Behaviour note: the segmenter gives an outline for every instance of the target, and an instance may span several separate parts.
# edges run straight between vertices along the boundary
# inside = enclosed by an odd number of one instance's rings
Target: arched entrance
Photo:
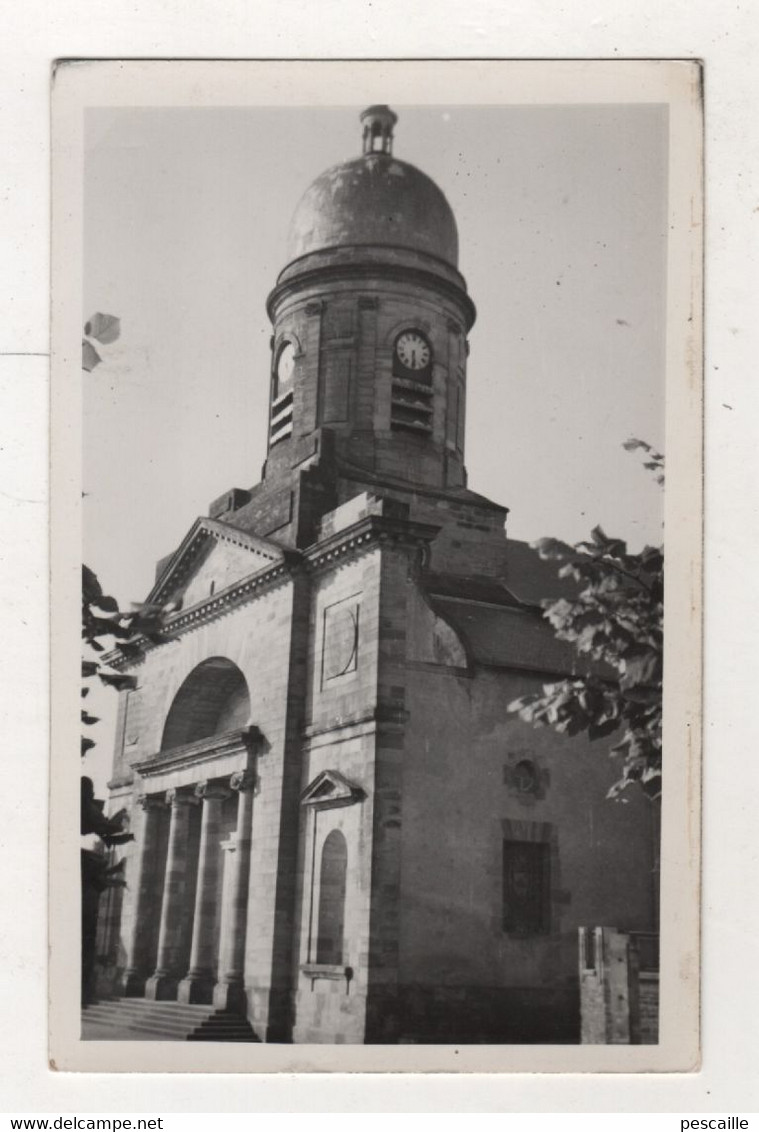
[[[225,915],[225,894],[239,902],[239,871],[243,854],[235,851],[239,843],[249,843],[250,803],[243,805],[241,791],[248,790],[250,695],[243,672],[231,660],[217,655],[202,662],[189,673],[174,696],[164,725],[159,752],[135,768],[143,775],[146,790],[139,883],[135,911],[135,960],[141,959],[142,983],[148,998],[210,1003],[219,979],[236,980],[239,951],[222,935],[241,932],[240,917]]]

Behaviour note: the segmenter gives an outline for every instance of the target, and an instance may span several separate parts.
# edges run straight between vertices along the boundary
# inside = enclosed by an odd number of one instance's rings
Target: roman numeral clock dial
[[[406,369],[415,372],[420,372],[426,370],[430,364],[431,356],[430,346],[426,340],[418,331],[407,331],[400,335],[396,343],[396,353],[399,360]]]

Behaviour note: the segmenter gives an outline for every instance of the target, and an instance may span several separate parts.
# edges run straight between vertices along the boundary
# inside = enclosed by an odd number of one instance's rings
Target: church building
[[[599,925],[646,932],[655,924],[653,822],[643,795],[622,806],[605,799],[616,772],[604,749],[526,724],[506,710],[512,700],[574,671],[575,653],[553,637],[538,603],[561,591],[555,570],[506,534],[507,508],[468,488],[464,452],[468,357],[476,309],[458,267],[458,227],[445,195],[428,176],[393,153],[396,114],[376,105],[361,114],[363,153],[317,176],[295,209],[284,265],[266,302],[272,325],[267,458],[260,484],[226,491],[190,528],[180,546],[160,563],[147,602],[168,609],[163,634],[117,664],[137,685],[121,694],[110,806],[128,808],[135,839],[128,850],[124,899],[109,925],[123,997],[208,1006],[245,1015],[260,1041],[308,1043],[578,1042],[579,1032],[578,927]]]

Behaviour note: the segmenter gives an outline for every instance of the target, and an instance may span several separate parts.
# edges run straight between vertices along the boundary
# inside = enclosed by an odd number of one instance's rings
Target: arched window
[[[316,959],[317,964],[339,965],[343,963],[343,942],[347,863],[347,846],[344,834],[334,829],[327,837],[322,850],[319,892],[317,948]]]
[[[168,714],[163,734],[161,749],[166,750],[243,727],[249,723],[250,703],[248,688],[242,672],[234,663],[223,657],[214,657],[203,662],[190,673],[176,694]]]

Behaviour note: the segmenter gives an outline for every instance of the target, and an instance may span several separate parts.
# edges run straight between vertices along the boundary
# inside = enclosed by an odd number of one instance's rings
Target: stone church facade
[[[110,804],[129,808],[133,832],[123,904],[107,928],[115,947],[122,995],[209,1004],[245,1013],[261,1040],[305,1042],[494,1042],[579,1041],[577,928],[600,923],[643,932],[654,924],[654,843],[648,803],[641,797],[622,807],[605,800],[615,767],[584,741],[530,728],[505,710],[511,700],[573,670],[573,651],[554,640],[537,603],[562,585],[525,545],[505,537],[506,508],[468,489],[464,462],[468,343],[476,312],[457,266],[457,231],[451,208],[433,181],[392,153],[395,115],[385,106],[363,113],[363,154],[319,176],[306,192],[292,221],[288,259],[267,302],[272,323],[269,446],[262,481],[250,490],[232,489],[195,522],[178,550],[160,562],[149,602],[170,608],[163,637],[121,668],[137,677],[137,688],[122,692]]]

